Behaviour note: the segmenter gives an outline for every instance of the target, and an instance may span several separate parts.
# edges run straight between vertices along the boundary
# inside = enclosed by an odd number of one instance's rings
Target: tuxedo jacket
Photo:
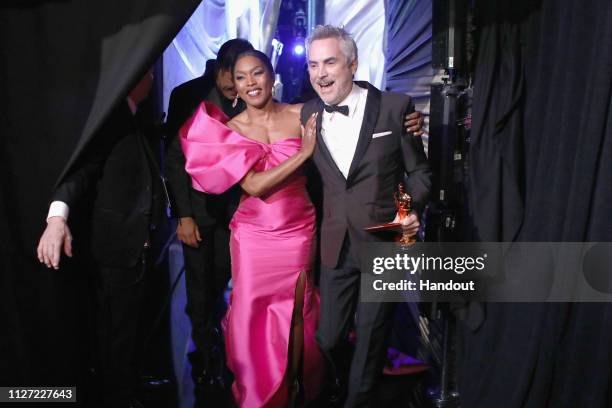
[[[404,116],[414,110],[414,104],[409,96],[401,94],[382,92],[367,82],[356,82],[357,85],[368,89],[365,111],[356,150],[346,179],[334,161],[321,135],[322,112],[324,105],[321,99],[317,98],[304,104],[301,113],[301,121],[304,126],[312,113],[319,112],[317,123],[317,142],[311,161],[312,167],[311,176],[318,178],[322,189],[320,196],[321,213],[320,236],[322,264],[330,269],[337,266],[344,238],[348,232],[352,244],[358,245],[362,242],[382,241],[380,236],[364,231],[365,227],[375,224],[391,222],[396,214],[394,195],[400,182],[404,182],[412,200],[412,207],[420,214],[428,198],[431,173],[420,137],[406,132],[404,125]],[[375,133],[382,136],[374,138]]]
[[[92,142],[67,176],[59,185],[53,195],[53,200],[64,201],[71,209],[89,196],[93,201],[91,232],[92,253],[97,263],[102,266],[127,268],[135,265],[139,260],[145,243],[149,237],[151,222],[161,219],[163,211],[163,192],[160,180],[156,173],[154,149],[146,138],[138,129],[134,117],[125,102],[114,109]]]
[[[165,164],[165,174],[167,178],[172,202],[172,210],[174,217],[193,217],[199,226],[209,226],[217,224],[227,226],[236,208],[240,194],[240,187],[236,186],[225,193],[218,195],[211,195],[193,189],[190,176],[185,171],[185,158],[180,143],[178,132],[183,124],[189,119],[199,105],[205,100],[213,103],[224,111],[227,116],[232,117],[244,110],[243,102],[234,108],[232,102],[223,97],[216,87],[214,75],[214,60],[209,60],[204,75],[184,83],[173,89],[169,101],[168,116],[166,124],[166,131],[169,139]]]

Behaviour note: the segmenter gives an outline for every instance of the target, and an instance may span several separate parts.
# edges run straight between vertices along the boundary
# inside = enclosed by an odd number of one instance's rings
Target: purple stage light
[[[293,53],[296,55],[300,56],[303,55],[305,50],[304,45],[300,44],[296,44],[293,49]]]

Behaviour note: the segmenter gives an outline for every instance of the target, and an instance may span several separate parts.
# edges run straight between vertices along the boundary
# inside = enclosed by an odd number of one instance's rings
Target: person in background
[[[94,197],[91,224],[91,252],[96,264],[96,291],[97,355],[102,387],[101,392],[104,406],[116,408],[143,406],[136,398],[138,380],[137,353],[138,323],[142,315],[147,270],[150,264],[149,254],[151,233],[163,215],[163,190],[153,149],[148,139],[140,130],[134,117],[140,104],[148,95],[153,79],[151,72],[147,72],[125,99],[115,107],[81,158],[54,192],[47,217],[47,225],[40,239],[37,251],[39,261],[50,268],[59,269],[61,252],[72,257],[72,236],[69,225],[69,214],[71,209],[82,204],[86,196],[93,191]]]

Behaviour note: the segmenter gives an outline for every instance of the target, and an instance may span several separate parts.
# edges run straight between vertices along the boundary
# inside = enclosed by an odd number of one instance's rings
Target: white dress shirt
[[[350,93],[338,106],[347,105],[350,113],[346,116],[338,112],[334,112],[330,113],[324,110],[322,118],[321,135],[333,159],[346,179],[348,174],[355,152],[363,121],[368,90],[354,84]]]
[[[70,208],[66,203],[62,201],[53,201],[50,205],[47,218],[47,223],[51,217],[62,217],[67,222],[70,210]],[[127,102],[132,114],[135,114],[137,109],[137,105],[128,95]]]

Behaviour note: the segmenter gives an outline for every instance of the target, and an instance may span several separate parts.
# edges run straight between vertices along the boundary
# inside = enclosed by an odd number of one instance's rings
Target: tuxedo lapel
[[[327,163],[335,174],[343,180],[341,181],[345,181],[344,176],[338,167],[327,147],[321,134],[323,114],[324,104],[322,100],[318,99],[317,104],[317,110],[318,114],[316,123],[317,139],[316,147],[319,151],[321,156]]]
[[[346,181],[350,181],[353,174],[365,154],[370,143],[373,132],[378,118],[381,96],[380,91],[368,83],[366,82],[355,82],[360,86],[367,86],[368,91],[363,120],[356,148]]]

